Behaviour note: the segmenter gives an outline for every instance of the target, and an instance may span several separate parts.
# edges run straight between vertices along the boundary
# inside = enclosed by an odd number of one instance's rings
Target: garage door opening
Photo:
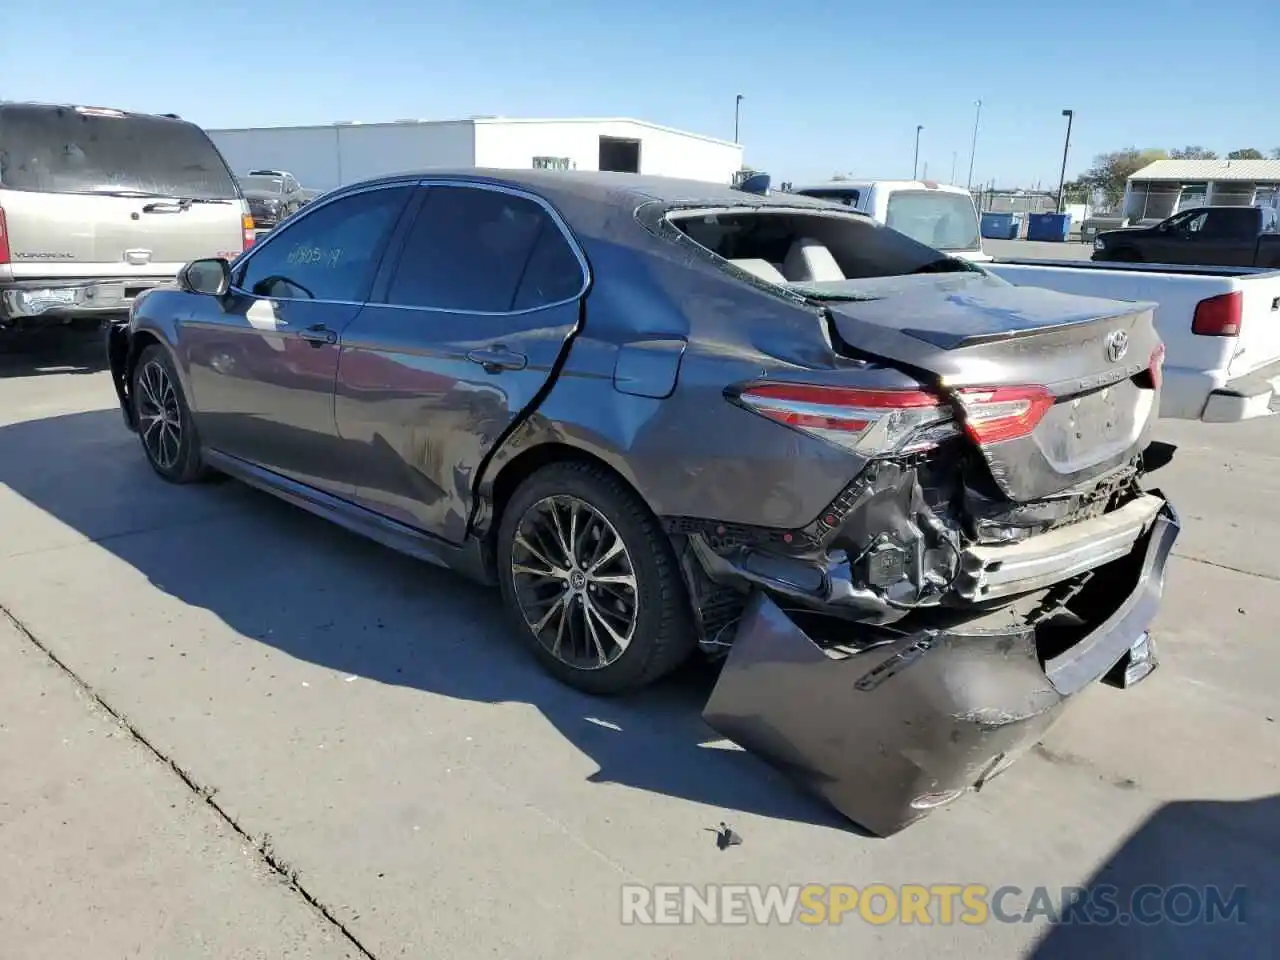
[[[600,136],[599,141],[599,170],[604,171],[639,173],[640,165],[640,140],[635,139]]]

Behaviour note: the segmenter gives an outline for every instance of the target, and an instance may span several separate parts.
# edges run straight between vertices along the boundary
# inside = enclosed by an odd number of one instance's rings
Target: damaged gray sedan
[[[803,781],[868,830],[886,836],[990,779],[1044,733],[1074,694],[1097,680],[1123,687],[1141,680],[1156,664],[1149,634],[1179,520],[1160,492],[1143,488],[1143,452],[1158,408],[1163,355],[1148,306],[1015,287],[856,214],[796,196],[759,196],[705,184],[605,173],[470,170],[384,178],[332,191],[236,260],[191,263],[174,288],[148,292],[107,336],[111,369],[124,414],[156,473],[176,483],[225,472],[398,549],[497,584],[519,634],[551,673],[585,692],[618,693],[658,680],[695,652],[727,658],[704,714],[711,727]]]

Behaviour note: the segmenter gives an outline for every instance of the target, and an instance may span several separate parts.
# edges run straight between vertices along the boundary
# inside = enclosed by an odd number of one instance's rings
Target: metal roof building
[[[530,119],[479,116],[453,121],[405,120],[373,123],[341,122],[320,125],[217,129],[207,131],[237,175],[259,167],[291,171],[305,187],[322,191],[377,175],[435,167],[469,166],[514,169],[608,170],[684,178],[727,184],[742,167],[743,149],[739,144],[629,118]]]
[[[1196,206],[1274,204],[1280,195],[1280,159],[1236,160],[1167,159],[1153,162],[1132,174],[1127,180],[1122,210],[1123,216],[1132,221],[1164,219],[1181,209]]]

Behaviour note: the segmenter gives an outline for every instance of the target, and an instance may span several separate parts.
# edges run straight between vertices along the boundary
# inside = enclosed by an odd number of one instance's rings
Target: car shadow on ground
[[[97,373],[107,369],[106,351],[103,346],[103,334],[98,330],[59,328],[19,333],[11,332],[0,333],[0,379],[60,374]]]
[[[1239,960],[1276,957],[1280,942],[1280,799],[1280,795],[1248,801],[1175,801],[1160,807],[1082,887],[1091,892],[1083,902],[1092,910],[1098,891],[1109,891],[1119,913],[1093,914],[1120,922],[1079,922],[1085,914],[1060,918],[1028,954],[1029,960],[1101,960],[1138,958],[1217,957]]]
[[[0,427],[0,482],[145,575],[153,585],[184,603],[209,610],[239,634],[276,647],[291,656],[349,675],[476,703],[531,705],[599,767],[591,782],[610,783],[707,804],[729,817],[735,811],[825,826],[862,836],[860,830],[774,769],[738,749],[706,745],[720,739],[700,718],[718,671],[697,657],[669,680],[627,697],[598,698],[580,694],[549,678],[523,648],[502,613],[497,593],[454,574],[407,558],[233,481],[177,488],[155,477],[115,409],[27,421]]]

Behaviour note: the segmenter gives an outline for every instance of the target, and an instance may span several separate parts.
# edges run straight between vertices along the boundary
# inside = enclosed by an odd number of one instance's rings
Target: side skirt
[[[455,571],[475,581],[488,585],[497,583],[480,541],[471,537],[460,547],[367,509],[235,457],[206,448],[202,453],[205,461],[210,467],[356,533],[406,555]]]

